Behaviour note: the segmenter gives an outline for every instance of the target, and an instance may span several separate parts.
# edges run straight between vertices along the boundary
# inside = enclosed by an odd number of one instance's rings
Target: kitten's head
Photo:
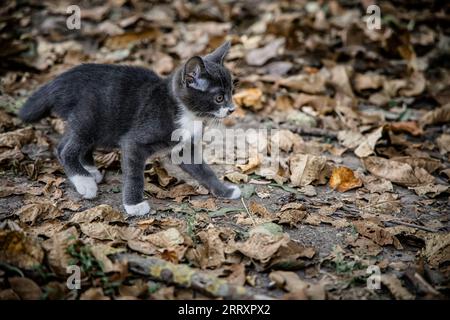
[[[203,57],[195,56],[189,59],[180,70],[179,85],[176,93],[182,104],[199,117],[223,118],[232,113],[235,109],[232,99],[232,90],[233,86],[231,74],[223,64],[224,59],[228,52],[230,47],[230,42],[226,42],[209,54]]]

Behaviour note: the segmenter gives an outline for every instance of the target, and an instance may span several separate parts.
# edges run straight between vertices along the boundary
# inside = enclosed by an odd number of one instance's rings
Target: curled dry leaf
[[[448,123],[450,120],[450,103],[447,103],[447,104],[441,107],[434,110],[428,112],[424,115],[422,117],[419,121],[420,125],[423,127],[430,125],[445,123]]]
[[[310,94],[320,94],[325,92],[325,88],[326,80],[325,76],[320,72],[309,75],[310,74],[301,74],[284,78],[279,81],[279,85],[295,90]]]
[[[315,181],[319,180],[320,176],[326,165],[326,158],[322,156],[316,156],[305,154],[296,154],[291,156],[289,162],[291,174],[290,178],[292,185],[297,186],[305,186],[310,184]]]
[[[80,300],[110,300],[110,298],[109,297],[104,295],[103,289],[101,288],[92,287],[87,290],[80,295]]]
[[[19,129],[0,134],[0,147],[4,147],[13,148],[17,146],[21,147],[22,146],[32,141],[34,137],[34,132],[32,128],[30,127],[26,127],[28,128]]]
[[[61,216],[62,214],[61,210],[57,208],[57,206],[51,201],[46,201],[44,202],[36,203],[32,203],[24,206],[18,210],[15,214],[19,216],[20,221],[26,223],[34,224],[36,220],[40,219],[41,220],[45,220],[54,219]]]
[[[399,122],[393,122],[388,125],[388,128],[394,132],[395,133],[403,133],[405,132],[410,134],[414,136],[419,136],[423,134],[423,130],[419,126],[418,122],[416,121],[403,121]]]
[[[429,174],[425,169],[416,167],[414,169],[410,164],[386,159],[378,157],[369,157],[364,159],[363,160],[364,166],[370,173],[377,177],[386,179],[394,183],[405,186],[417,186],[434,182],[434,177]]]
[[[296,134],[289,130],[287,130],[281,129],[283,130],[277,130],[271,137],[271,143],[270,145],[271,149],[278,150],[278,148],[282,150],[283,151],[288,152],[292,150],[294,147],[294,150],[300,146],[303,142],[303,139],[297,134]]]
[[[368,156],[374,153],[375,148],[378,141],[382,136],[383,134],[384,126],[375,130],[369,134],[364,136],[362,141],[359,145],[355,150],[354,152],[358,157],[363,158]]]
[[[263,233],[258,232],[249,237],[245,242],[235,243],[235,249],[243,254],[248,257],[259,261],[265,263],[269,261],[274,254],[278,251],[281,246],[286,245],[290,240],[289,236],[286,234],[276,236],[270,235]]]
[[[350,169],[346,167],[335,167],[332,172],[329,182],[330,187],[340,192],[345,192],[352,189],[357,188],[362,186],[362,180],[358,177],[355,176],[354,172]]]
[[[382,87],[384,81],[384,77],[380,75],[373,73],[367,73],[363,74],[357,73],[359,74],[356,74],[353,81],[354,87],[357,91],[361,91],[369,89],[378,89]]]
[[[35,239],[28,237],[23,233],[18,231],[14,231],[0,230],[0,260],[23,269],[30,270],[41,264],[44,258],[44,252],[39,244]]]
[[[223,242],[220,237],[221,232],[219,228],[210,227],[205,230],[200,232],[197,234],[203,244],[195,248],[199,257],[199,264],[202,269],[207,268],[215,268],[221,266],[225,261],[225,254],[224,250],[225,246]]]
[[[244,174],[249,174],[254,172],[260,165],[262,160],[262,156],[261,155],[257,153],[253,153],[248,160],[247,164],[243,165],[236,165],[237,168],[241,170]]]
[[[43,242],[43,246],[47,253],[47,257],[50,268],[58,275],[63,276],[67,276],[66,268],[72,262],[72,257],[68,253],[68,248],[77,242],[79,234],[75,227],[69,227],[71,228],[56,233],[50,238]]]
[[[278,38],[271,41],[266,45],[264,47],[251,50],[246,55],[245,59],[248,65],[255,66],[261,66],[271,59],[277,56],[284,45],[286,39],[282,38]]]
[[[426,184],[428,185],[423,185],[415,187],[409,188],[414,190],[414,191],[417,195],[422,196],[426,195],[433,198],[445,192],[449,192],[449,186],[444,185],[440,184]]]
[[[425,169],[428,173],[432,174],[433,173],[437,170],[442,168],[443,166],[440,160],[427,157],[419,157],[415,156],[411,157],[410,156],[406,156],[404,157],[394,157],[389,160],[391,160],[399,162],[406,163],[413,167],[416,167]]]
[[[120,155],[118,151],[111,151],[113,152],[105,153],[95,153],[94,156],[95,161],[98,167],[98,169],[114,167],[120,167]]]
[[[401,300],[411,300],[415,298],[406,288],[404,288],[400,280],[394,275],[390,274],[391,275],[382,275],[381,277],[381,281],[389,290],[396,299]]]
[[[43,297],[43,293],[39,286],[32,280],[28,278],[16,277],[7,278],[12,290],[23,300],[39,300]]]
[[[233,95],[233,99],[236,104],[241,107],[249,108],[255,111],[257,111],[263,108],[262,99],[263,95],[262,91],[258,88],[251,88],[247,89],[244,89]]]
[[[94,221],[98,222],[102,221],[110,223],[115,222],[125,222],[123,215],[118,211],[112,208],[110,205],[103,204],[92,208],[88,209],[84,211],[75,213],[70,220],[70,222],[75,223],[89,223]]]
[[[198,188],[186,183],[177,185],[169,190],[165,190],[160,188],[153,184],[147,184],[145,190],[155,195],[159,199],[166,199],[168,198],[173,199],[177,202],[181,202],[185,198],[191,195],[206,194],[209,192],[203,188]]]
[[[424,256],[429,264],[434,268],[438,268],[447,264],[450,262],[450,234],[448,231],[447,233],[429,234],[425,241],[425,247],[422,251],[422,256]]]
[[[274,218],[274,215],[270,212],[262,205],[254,201],[251,201],[249,205],[249,209],[251,213],[261,217],[262,218]]]
[[[184,242],[184,238],[176,228],[169,228],[169,229],[152,234],[141,237],[141,240],[146,241],[148,241],[158,247],[163,248],[167,248],[174,247],[174,246],[182,244]]]
[[[357,237],[356,240],[352,240],[348,243],[354,253],[359,256],[361,257],[368,256],[376,256],[382,252],[382,247],[377,244],[371,240],[365,237]]]
[[[446,154],[449,152],[450,152],[450,134],[442,134],[436,139],[436,143],[439,148],[440,153],[445,155]],[[1,164],[1,159],[0,162]]]
[[[269,278],[279,287],[284,289],[290,293],[284,296],[284,299],[304,300],[308,299],[313,300],[322,300],[326,299],[326,292],[323,283],[313,284],[301,279],[297,274],[291,271],[274,271],[269,274]]]
[[[291,226],[295,226],[306,217],[307,213],[304,206],[302,204],[293,202],[285,205],[281,208],[279,213],[277,215],[279,224],[288,224]]]
[[[95,258],[100,264],[102,269],[105,273],[114,272],[121,272],[123,268],[119,262],[112,262],[108,257],[108,255],[119,253],[125,251],[125,249],[114,248],[109,245],[99,243],[101,244],[96,244],[89,247],[92,254]]]
[[[364,187],[368,189],[370,193],[379,193],[381,194],[387,192],[392,192],[394,191],[392,183],[388,180],[383,178],[378,178],[371,175],[367,176],[362,176],[363,184],[364,182]]]
[[[243,183],[247,183],[248,181],[248,175],[242,173],[236,172],[232,172],[224,175],[224,178],[236,184]]]
[[[83,233],[89,237],[100,240],[121,241],[128,241],[137,238],[141,233],[140,229],[133,227],[123,227],[116,225],[111,225],[101,222],[92,222],[90,223],[84,223],[80,224],[80,228]]]
[[[189,202],[192,206],[193,207],[197,209],[204,209],[210,211],[215,211],[219,208],[217,206],[214,198],[209,198],[206,200],[189,200]]]
[[[402,247],[398,239],[394,236],[388,231],[386,229],[379,226],[372,222],[368,221],[354,221],[353,224],[359,234],[366,237],[370,239],[380,246],[391,245],[400,250]]]

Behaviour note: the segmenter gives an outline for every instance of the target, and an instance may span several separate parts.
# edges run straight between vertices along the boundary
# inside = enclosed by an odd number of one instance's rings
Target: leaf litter
[[[0,299],[143,299],[189,297],[263,297],[287,299],[409,299],[424,298],[424,287],[430,295],[425,298],[448,297],[450,286],[449,251],[449,137],[448,70],[436,62],[445,58],[441,43],[447,41],[435,12],[425,11],[406,1],[380,4],[382,12],[391,12],[397,23],[386,22],[384,32],[368,32],[363,22],[364,8],[353,9],[343,1],[331,1],[328,5],[312,2],[301,4],[262,1],[249,11],[243,2],[217,2],[204,9],[205,2],[152,5],[106,1],[83,8],[85,28],[79,31],[82,37],[71,39],[64,28],[42,33],[43,26],[32,22],[43,12],[52,24],[64,17],[66,11],[45,0],[40,8],[14,2],[3,10],[13,13],[4,26],[4,51],[0,55],[1,94],[0,103]],[[126,218],[120,204],[120,152],[99,149],[95,154],[96,165],[105,173],[106,183],[100,185],[100,198],[91,201],[81,200],[70,187],[52,151],[64,129],[64,122],[52,116],[32,126],[24,126],[14,115],[25,99],[41,84],[74,65],[84,62],[124,63],[149,67],[166,76],[187,56],[206,53],[226,39],[233,41],[227,64],[239,80],[233,98],[238,110],[224,123],[228,128],[279,128],[266,142],[270,152],[279,146],[280,156],[275,164],[252,142],[250,154],[237,154],[237,165],[214,164],[224,179],[240,186],[244,198],[234,201],[215,199],[203,188],[173,174],[159,159],[148,161],[145,173],[147,195],[155,211],[152,217]],[[78,264],[83,274],[82,289],[73,296],[65,286],[67,265]],[[376,265],[382,269],[380,290],[366,289],[367,267]],[[188,281],[194,274],[228,289],[224,295]],[[161,270],[170,270],[176,277],[167,280]],[[414,282],[406,270],[415,270]],[[16,31],[25,35],[15,42]],[[26,36],[37,32],[41,37]]]

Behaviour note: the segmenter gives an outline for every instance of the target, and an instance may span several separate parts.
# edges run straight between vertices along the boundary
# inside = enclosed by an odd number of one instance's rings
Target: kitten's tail
[[[34,122],[50,114],[51,109],[53,108],[54,103],[54,86],[52,82],[46,84],[40,88],[34,93],[30,96],[26,102],[19,111],[18,116],[25,122]]]

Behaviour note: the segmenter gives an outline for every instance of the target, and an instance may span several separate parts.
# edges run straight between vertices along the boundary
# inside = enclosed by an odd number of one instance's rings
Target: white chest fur
[[[177,122],[179,131],[181,129],[182,140],[187,142],[192,139],[197,143],[201,138],[203,131],[203,124],[202,119],[196,116],[193,112],[189,111],[186,107],[182,106],[181,109],[181,114]]]

